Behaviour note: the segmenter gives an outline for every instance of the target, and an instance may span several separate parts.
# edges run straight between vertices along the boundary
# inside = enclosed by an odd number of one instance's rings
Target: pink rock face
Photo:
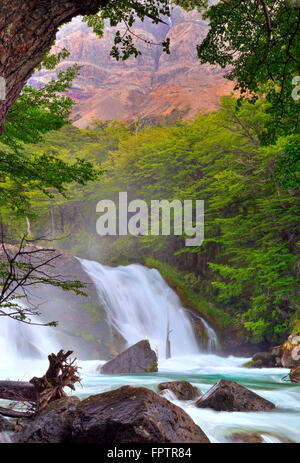
[[[143,53],[136,59],[132,57],[125,61],[117,61],[110,56],[115,31],[111,28],[107,28],[103,38],[99,39],[91,30],[77,19],[62,28],[57,37],[57,48],[61,49],[65,47],[71,52],[70,56],[58,66],[57,71],[76,63],[81,66],[80,76],[76,79],[70,93],[77,103],[72,114],[76,126],[85,128],[96,118],[103,120],[114,119],[132,121],[137,118],[150,117],[166,117],[176,120],[180,117],[187,119],[192,118],[201,111],[209,111],[217,108],[220,96],[230,93],[232,89],[232,83],[224,79],[224,70],[214,66],[199,64],[196,47],[208,33],[207,23],[202,20],[200,14],[195,11],[188,13],[177,7],[173,7],[171,21],[166,20],[167,24],[153,25],[150,21],[138,22],[134,28],[134,33],[152,44],[146,43],[141,40],[136,40],[136,45]],[[38,85],[55,75],[50,71],[40,71],[33,76],[32,83]],[[168,37],[171,41],[171,55],[163,53],[160,43]]]

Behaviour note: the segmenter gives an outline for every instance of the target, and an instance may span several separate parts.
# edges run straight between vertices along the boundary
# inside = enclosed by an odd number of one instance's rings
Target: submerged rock
[[[72,430],[72,442],[77,443],[192,443],[209,443],[208,438],[203,432],[193,421],[186,412],[152,391],[142,387],[123,386],[119,389],[92,396],[82,401],[78,407]]]
[[[157,356],[155,352],[151,349],[150,344],[148,340],[143,340],[130,347],[102,366],[98,368],[102,374],[122,374],[141,373],[154,372],[158,371],[157,364]]]
[[[195,405],[200,408],[211,408],[217,411],[264,411],[272,409],[276,406],[269,401],[261,397],[255,393],[233,381],[229,381],[222,379],[209,389],[206,394],[201,397],[196,403]]]
[[[202,395],[201,391],[196,387],[186,381],[175,381],[171,382],[167,382],[161,383],[158,385],[158,389],[159,393],[163,393],[164,391],[169,390],[174,393],[177,399],[182,400],[194,400],[198,398]]]
[[[34,419],[27,422],[24,426],[22,430],[15,435],[14,441],[21,443],[65,443],[71,441],[72,431],[72,422],[75,416],[77,406],[80,402],[79,398],[73,396],[56,400],[47,405]]]
[[[226,437],[227,442],[234,443],[292,443],[294,442],[285,436],[279,435],[275,433],[267,431],[260,430],[258,431],[234,432]]]
[[[236,432],[227,437],[228,442],[233,443],[262,443],[265,441],[264,440],[262,436],[259,432]]]

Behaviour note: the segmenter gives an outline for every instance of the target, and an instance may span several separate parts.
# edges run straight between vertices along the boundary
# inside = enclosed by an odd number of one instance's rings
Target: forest
[[[264,145],[261,141],[268,122],[267,104],[263,99],[253,104],[246,102],[239,106],[233,96],[222,97],[220,109],[212,113],[199,115],[195,120],[186,122],[179,121],[169,124],[153,120],[143,120],[130,124],[114,121],[96,121],[87,129],[79,129],[68,124],[59,131],[50,131],[43,142],[23,148],[28,157],[52,156],[65,163],[73,162],[77,156],[103,171],[99,179],[84,186],[72,185],[62,197],[50,198],[39,192],[29,193],[27,199],[27,221],[9,208],[8,202],[0,211],[8,235],[16,239],[30,227],[30,234],[35,237],[47,236],[53,239],[56,246],[69,251],[73,254],[111,264],[145,263],[160,268],[168,264],[181,273],[188,288],[213,306],[205,309],[222,324],[226,323],[244,327],[252,343],[266,340],[273,344],[284,340],[287,334],[299,328],[299,169],[300,138],[295,135],[279,136],[275,144]],[[143,199],[150,204],[150,200],[163,198],[168,200],[201,199],[205,201],[205,241],[200,247],[184,247],[184,236],[98,236],[96,232],[96,203],[103,198],[117,201],[118,191],[127,191],[130,199]]]

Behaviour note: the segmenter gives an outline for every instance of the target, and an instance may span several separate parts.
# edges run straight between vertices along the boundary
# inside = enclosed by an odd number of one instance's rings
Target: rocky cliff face
[[[57,50],[66,47],[71,53],[67,60],[58,66],[58,71],[75,63],[81,66],[80,76],[76,79],[70,93],[77,103],[72,116],[77,126],[84,128],[95,118],[103,120],[114,119],[133,121],[138,118],[151,117],[165,117],[172,120],[182,117],[186,119],[193,117],[202,110],[211,110],[216,109],[220,96],[231,91],[233,85],[223,78],[224,71],[214,66],[201,65],[197,57],[196,46],[205,36],[208,30],[208,24],[201,19],[201,15],[195,11],[188,13],[175,6],[172,11],[171,20],[167,19],[168,24],[153,25],[150,21],[137,23],[134,30],[135,34],[153,43],[147,44],[137,38],[137,47],[142,50],[142,56],[118,62],[109,55],[113,43],[114,29],[107,27],[104,36],[101,40],[84,24],[78,18],[62,28],[57,37]],[[35,74],[30,84],[37,85],[54,76],[50,71],[42,71]],[[171,55],[163,54],[161,46],[153,44],[160,43],[169,36],[171,42]]]

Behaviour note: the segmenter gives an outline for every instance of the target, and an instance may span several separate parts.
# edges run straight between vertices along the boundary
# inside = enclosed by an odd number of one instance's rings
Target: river
[[[157,270],[134,264],[129,266],[109,267],[91,261],[81,260],[82,266],[96,285],[99,298],[111,325],[120,332],[129,345],[146,338],[150,340],[151,346],[159,353],[158,372],[132,375],[104,375],[97,372],[97,367],[103,364],[105,360],[78,361],[82,382],[77,385],[75,394],[82,398],[114,389],[123,385],[142,386],[155,390],[160,382],[179,380],[187,380],[197,387],[204,393],[221,378],[235,381],[274,403],[277,408],[267,412],[218,412],[208,409],[197,409],[192,402],[177,401],[170,393],[167,398],[184,409],[203,430],[212,442],[229,442],[231,434],[255,432],[262,436],[263,442],[300,442],[300,385],[282,382],[281,378],[289,372],[284,369],[249,369],[241,366],[249,359],[230,356],[226,357],[214,353],[200,352],[188,315],[174,291],[165,282]],[[0,326],[0,379],[25,380],[44,374],[48,366],[47,355],[51,352],[57,352],[60,348],[54,335],[54,328],[30,326],[3,317]],[[212,328],[203,320],[207,331],[208,341],[207,350],[219,350],[217,338]],[[167,327],[170,327],[171,352],[172,357],[167,360],[165,347]],[[35,345],[39,347],[39,354],[43,360],[36,359]]]

